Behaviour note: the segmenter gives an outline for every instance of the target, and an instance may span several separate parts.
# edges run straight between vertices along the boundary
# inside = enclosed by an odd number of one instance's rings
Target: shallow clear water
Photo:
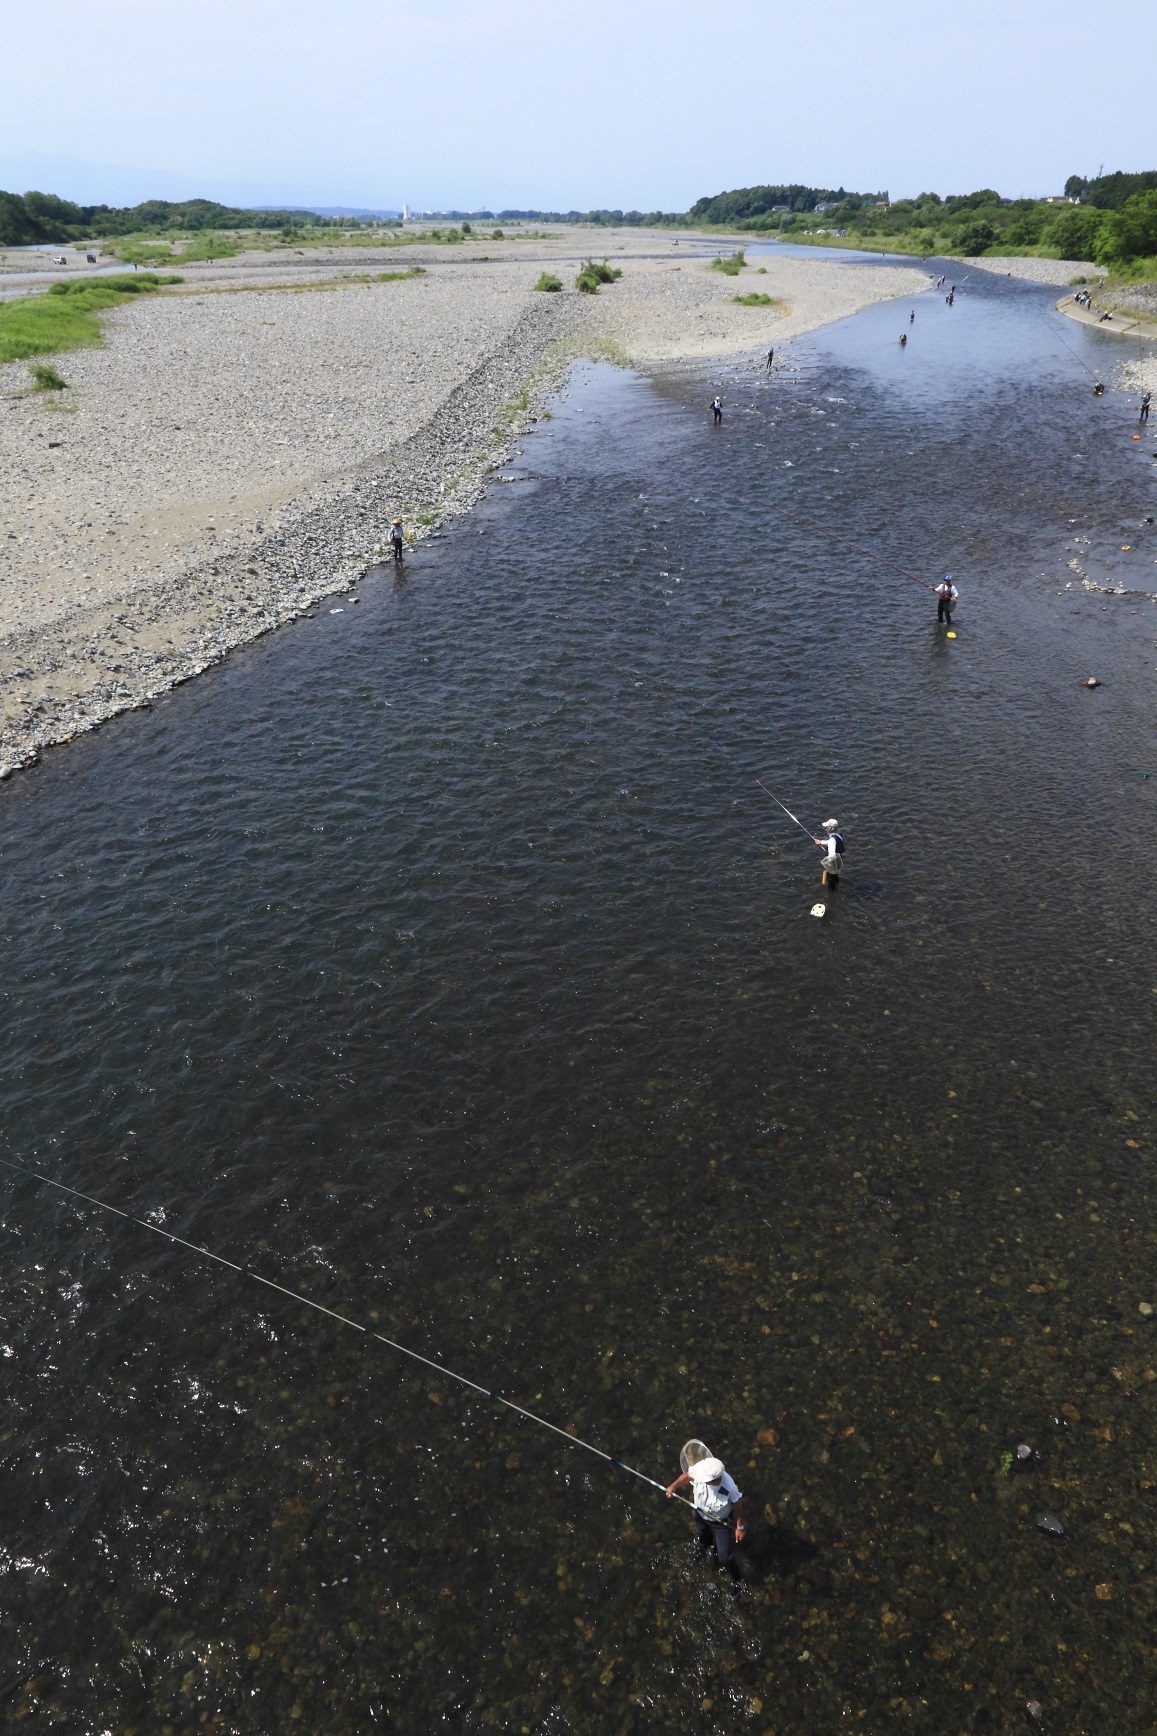
[[[736,1474],[755,1519],[739,1602],[694,1555],[685,1513],[618,1471],[293,1305],[28,1181],[3,1185],[4,1523],[0,1564],[4,1713],[71,1730],[680,1730],[1013,1729],[1034,1698],[1057,1730],[1151,1727],[1156,1377],[1153,1210],[1152,605],[1066,589],[1072,552],[1139,591],[1156,587],[1150,441],[1134,444],[1126,401],[1087,388],[1109,340],[1060,323],[1048,293],[991,280],[967,284],[953,309],[926,295],[901,353],[908,303],[878,307],[796,346],[772,380],[741,366],[647,382],[602,368],[583,373],[477,513],[333,615],[326,609],[4,787],[4,1151],[367,1320],[666,1480],[688,1435],[701,1434]],[[809,822],[839,817],[850,869],[819,922],[818,853],[754,784],[759,776]],[[933,582],[950,568],[962,592],[954,642],[937,630],[928,593],[783,513],[809,516]],[[1001,1456],[1025,1438],[1038,1452],[1030,1474],[1001,1476]],[[728,413],[715,430],[706,405],[722,383]]]

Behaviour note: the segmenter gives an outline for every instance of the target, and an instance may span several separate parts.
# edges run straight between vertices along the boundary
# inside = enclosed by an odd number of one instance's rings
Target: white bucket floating
[[[810,911],[811,916],[821,918],[825,916],[826,912],[826,906],[821,902],[813,905]]]

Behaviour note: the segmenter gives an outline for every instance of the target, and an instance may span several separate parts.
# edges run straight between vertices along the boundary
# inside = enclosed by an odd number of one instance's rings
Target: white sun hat
[[[716,1458],[712,1457],[694,1463],[689,1468],[690,1475],[694,1483],[706,1482],[711,1484],[723,1476],[725,1467],[722,1462]]]

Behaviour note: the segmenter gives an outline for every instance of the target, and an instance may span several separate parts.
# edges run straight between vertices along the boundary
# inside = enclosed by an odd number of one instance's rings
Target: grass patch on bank
[[[104,336],[97,315],[143,294],[151,294],[163,286],[184,281],[178,277],[160,277],[151,273],[83,279],[57,284],[45,293],[0,304],[0,363],[101,345]]]
[[[183,293],[200,301],[211,297],[252,294],[259,295],[295,295],[319,293],[381,283],[403,282],[426,275],[425,268],[414,264],[405,270],[379,273],[353,272],[329,279],[303,283],[189,284]]]
[[[405,281],[426,274],[421,266],[414,265],[402,271],[384,272],[373,274],[352,274],[343,281],[355,283],[381,283]]]
[[[102,249],[104,256],[110,259],[115,259],[126,265],[136,268],[171,262],[175,257],[172,247],[164,243],[143,242],[139,244],[130,242]]]
[[[731,298],[734,303],[747,307],[768,307],[777,305],[773,297],[765,293],[752,292],[744,295],[736,295]]]
[[[603,362],[626,369],[632,366],[631,358],[618,341],[612,337],[603,335],[584,338],[576,349],[574,353],[594,362]]]
[[[544,272],[539,277],[534,286],[534,290],[550,293],[560,292],[563,287],[561,280],[555,275]]]
[[[745,267],[746,263],[744,250],[740,249],[728,257],[716,256],[711,263],[711,269],[718,271],[729,276],[738,276],[741,270]]]
[[[38,392],[53,392],[67,390],[67,383],[54,366],[47,363],[36,363],[29,368],[29,373],[32,379],[32,390]]]
[[[1142,282],[1157,281],[1157,257],[1146,257],[1136,259],[1123,266],[1113,267],[1112,280],[1114,284],[1130,285]]]
[[[249,243],[244,239],[204,230],[196,234],[188,245],[183,247],[178,257],[183,261],[194,262],[209,262],[233,257],[244,251]]]

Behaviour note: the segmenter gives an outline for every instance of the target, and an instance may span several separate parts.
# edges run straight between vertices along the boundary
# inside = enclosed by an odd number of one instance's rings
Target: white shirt
[[[704,1518],[712,1522],[721,1522],[727,1518],[735,1504],[743,1498],[731,1476],[725,1470],[718,1483],[714,1484],[704,1481],[696,1481],[692,1475],[692,1490],[696,1511]]]

